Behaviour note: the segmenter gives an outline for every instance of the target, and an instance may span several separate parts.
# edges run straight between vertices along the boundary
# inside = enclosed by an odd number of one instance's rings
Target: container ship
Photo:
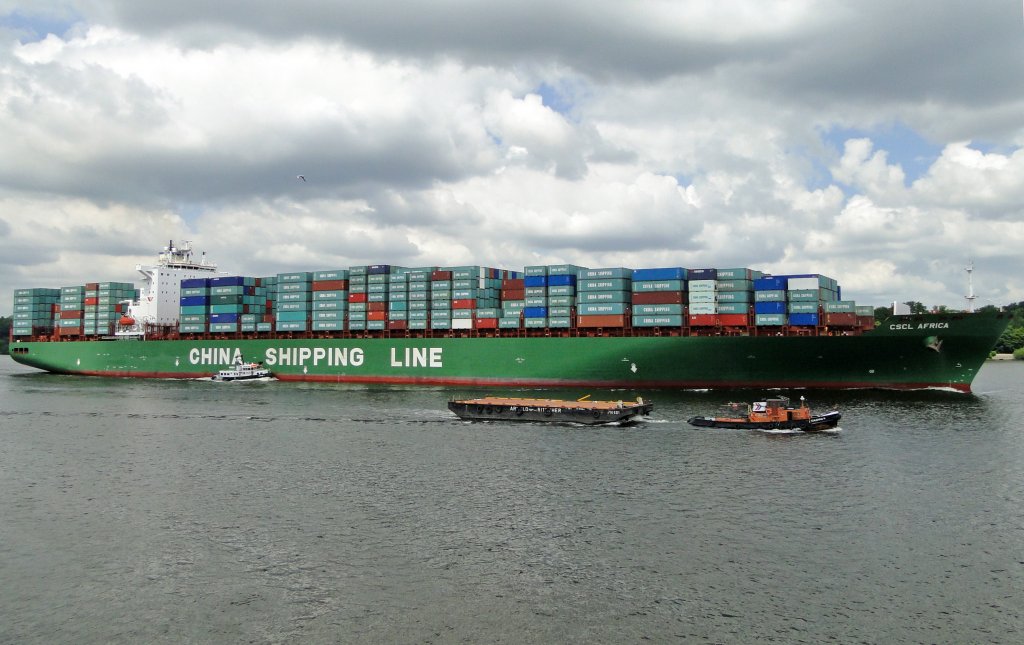
[[[1010,319],[1002,312],[896,315],[876,324],[872,308],[842,298],[838,281],[822,274],[770,275],[751,268],[589,268],[571,265],[528,266],[519,271],[480,266],[404,267],[380,264],[258,277],[225,274],[204,257],[194,258],[190,244],[169,243],[153,265],[138,265],[142,283],[91,282],[58,288],[16,289],[10,353],[17,362],[53,373],[115,377],[206,378],[240,361],[261,362],[280,380],[465,386],[694,389],[715,388],[949,389],[966,392]]]

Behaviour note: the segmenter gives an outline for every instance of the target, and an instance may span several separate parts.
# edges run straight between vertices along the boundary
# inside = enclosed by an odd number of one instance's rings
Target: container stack
[[[624,268],[587,269],[582,272],[585,277],[578,282],[577,307],[580,324],[588,328],[601,327],[613,327],[626,326],[631,311],[632,287],[635,271]]]
[[[430,330],[451,330],[452,314],[451,308],[452,296],[452,280],[453,272],[448,269],[439,268],[431,273],[429,298],[430,296]]]
[[[412,270],[393,266],[389,278],[389,290],[387,298],[387,330],[392,331],[404,331],[409,329],[409,277]]]
[[[367,265],[366,270],[366,322],[365,329],[373,331],[382,331],[388,328],[388,298],[390,291],[390,281],[391,265]]]
[[[255,331],[260,332],[269,332],[273,330],[277,303],[277,275],[259,278],[260,285],[263,287],[266,299],[264,306],[265,311],[262,317],[256,317],[255,327]]]
[[[548,298],[547,294],[548,266],[544,265],[525,266],[524,274],[524,291],[523,326],[528,329],[542,329],[548,327]]]
[[[135,301],[138,293],[133,284],[120,282],[102,282],[97,284],[95,291],[89,289],[93,284],[87,285],[85,303],[84,326],[84,333],[89,334],[90,319],[95,321],[95,328],[92,333],[103,335],[108,335],[114,332],[122,314],[126,312],[125,301]],[[95,296],[91,295],[94,291]]]
[[[648,268],[638,269],[632,272],[632,324],[636,327],[682,327],[685,320],[687,270],[681,267],[666,267],[664,268]]]
[[[824,303],[837,300],[838,284],[832,279],[825,276],[815,274],[813,275],[797,275],[785,276],[787,280],[787,308],[789,324],[795,326],[817,326],[825,322],[821,316]]]
[[[232,333],[243,331],[243,325],[250,331],[254,331],[257,317],[262,317],[266,306],[266,294],[258,291],[263,289],[257,278],[244,276],[218,276],[209,279],[209,308],[208,331],[212,333]]]
[[[522,327],[523,314],[526,306],[526,294],[525,277],[508,277],[502,280],[500,295],[500,315],[498,326],[503,329],[517,329]]]
[[[753,280],[762,277],[762,272],[747,268],[726,268],[717,270],[716,287],[716,305],[719,325],[725,327],[748,327],[751,323],[750,315],[754,302]]]
[[[573,316],[576,312],[578,293],[578,275],[586,272],[590,269],[574,265],[548,265],[546,288],[547,327],[557,329],[567,329],[572,326]]]
[[[61,297],[57,319],[58,334],[64,336],[78,336],[83,334],[85,285],[61,287]]]
[[[28,336],[53,333],[56,309],[61,299],[61,293],[59,289],[42,288],[16,289],[14,295],[14,309],[12,327],[12,336]]]
[[[431,279],[434,272],[438,270],[438,267],[418,267],[409,271],[407,280],[408,284],[407,308],[408,312],[408,329],[415,330],[425,330],[430,329],[431,313]]]
[[[349,271],[345,269],[314,271],[311,284],[310,299],[311,324],[313,331],[342,331],[344,327],[349,305]]]
[[[577,326],[581,328],[612,328],[616,329],[628,327],[635,273],[632,269],[620,267],[582,269],[579,274],[577,300]]]
[[[349,331],[365,331],[367,320],[367,266],[349,266],[348,327]]]
[[[210,283],[211,279],[207,278],[182,279],[180,285],[179,308],[179,333],[187,334],[206,333],[208,329],[210,311],[209,306]]]
[[[688,299],[688,324],[692,327],[710,327],[718,325],[717,287],[717,269],[711,268],[689,270],[687,283]]]
[[[787,296],[788,280],[787,276],[761,277],[753,281],[754,287],[754,302],[755,326],[784,326],[788,323],[787,312],[788,297]]]
[[[312,272],[294,272],[277,274],[275,313],[275,330],[279,332],[300,332],[309,330],[311,314]]]

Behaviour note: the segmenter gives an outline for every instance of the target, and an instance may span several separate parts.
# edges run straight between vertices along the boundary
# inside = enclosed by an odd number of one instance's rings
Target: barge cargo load
[[[16,291],[31,319],[12,336],[11,356],[20,363],[54,373],[122,377],[207,378],[238,361],[261,361],[281,381],[497,386],[615,388],[824,388],[949,389],[966,392],[1010,319],[1004,313],[938,313],[890,317],[876,326],[868,308],[842,298],[838,283],[824,275],[768,276],[751,269],[590,269],[572,266],[528,267],[523,272],[487,267],[402,267],[379,265],[247,279],[239,275],[207,287],[217,275],[205,263],[194,265],[166,252],[158,268],[139,268],[142,275],[174,280],[175,299],[159,311],[140,308],[155,286],[148,282],[122,319],[87,334],[60,325],[62,311],[53,291]]]

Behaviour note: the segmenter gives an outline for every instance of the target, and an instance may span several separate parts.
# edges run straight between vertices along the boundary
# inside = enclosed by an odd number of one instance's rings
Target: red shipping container
[[[366,320],[382,321],[387,320],[387,311],[368,311],[366,315]]]
[[[83,318],[83,311],[79,310],[69,310],[60,312],[60,319],[79,319]]]
[[[123,309],[124,305],[122,304],[116,304],[114,308],[115,313],[119,313],[123,312]]]
[[[750,316],[747,314],[718,314],[719,323],[723,326],[750,326]]]
[[[626,323],[626,315],[581,315],[577,317],[577,327],[582,328],[625,327]]]
[[[386,311],[388,306],[386,302],[368,302],[366,309],[368,311]]]
[[[476,309],[476,299],[457,299],[452,301],[452,309]]]
[[[689,326],[715,326],[717,322],[718,316],[715,314],[693,314],[688,316]]]
[[[90,306],[94,306],[98,305],[98,297],[86,297],[84,300],[84,305]]]
[[[521,288],[519,289],[502,289],[500,294],[501,300],[505,301],[520,300],[525,300],[525,289]]]
[[[656,291],[652,292],[634,292],[631,299],[633,304],[683,304],[685,301],[683,292],[677,291]]]
[[[867,329],[873,329],[875,326],[875,320],[873,316],[858,316],[858,325]]]
[[[95,291],[99,289],[99,283],[87,283],[83,286],[85,286],[85,290],[90,291]]]
[[[525,280],[521,278],[516,279],[503,279],[501,287],[504,290],[521,290],[525,289]]]
[[[350,293],[347,300],[351,303],[361,303],[367,301],[367,293]]]
[[[498,327],[498,318],[478,318],[475,322],[475,328],[480,329],[494,329]]]
[[[274,321],[274,315],[270,313],[263,315],[262,322],[267,323],[273,323]]]
[[[407,320],[392,320],[388,322],[388,330],[407,330]]]
[[[437,281],[452,280],[452,272],[448,271],[436,270],[431,273],[431,281]]]
[[[312,291],[340,291],[347,290],[349,285],[348,280],[341,279],[343,280],[332,280],[314,281],[312,284]]]
[[[853,327],[858,325],[858,316],[854,313],[827,313],[825,316],[825,324],[831,326],[836,326]]]

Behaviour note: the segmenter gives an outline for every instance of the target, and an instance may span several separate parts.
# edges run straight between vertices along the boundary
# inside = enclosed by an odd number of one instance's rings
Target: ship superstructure
[[[126,313],[120,320],[115,332],[116,336],[144,336],[148,327],[159,326],[174,326],[178,324],[180,315],[181,281],[186,279],[209,278],[217,276],[217,264],[208,262],[204,251],[198,260],[194,259],[191,242],[187,240],[178,247],[171,239],[158,255],[157,263],[153,265],[136,264],[136,269],[142,277],[139,299],[128,306]]]

